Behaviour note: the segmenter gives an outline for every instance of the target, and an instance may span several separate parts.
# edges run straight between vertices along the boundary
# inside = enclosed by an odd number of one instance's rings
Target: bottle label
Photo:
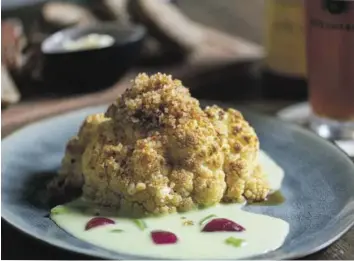
[[[266,43],[265,43],[267,55],[265,62],[267,67],[275,72],[294,77],[305,77],[306,73],[306,60],[304,20],[304,8],[302,0],[267,0],[267,18]]]
[[[320,116],[341,120],[350,120],[354,121],[354,1],[330,0],[312,0],[306,2],[307,47],[308,61],[308,78],[310,101],[312,107],[316,114]]]

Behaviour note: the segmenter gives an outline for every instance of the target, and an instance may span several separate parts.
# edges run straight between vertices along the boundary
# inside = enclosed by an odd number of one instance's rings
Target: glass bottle
[[[267,98],[280,99],[303,100],[307,98],[306,65],[305,37],[304,22],[304,13],[303,0],[265,0],[266,8],[265,49],[266,53],[262,75],[262,82],[263,96]]]

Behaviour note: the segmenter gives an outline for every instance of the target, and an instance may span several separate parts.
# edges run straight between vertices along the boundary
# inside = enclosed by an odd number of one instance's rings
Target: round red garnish
[[[151,236],[155,244],[172,244],[176,243],[178,239],[176,235],[174,233],[167,231],[152,231],[151,234]]]
[[[230,220],[223,218],[218,218],[212,220],[205,225],[202,231],[205,232],[241,232],[245,230],[245,228],[238,224]]]
[[[104,217],[95,217],[88,221],[85,228],[85,230],[93,229],[92,228],[104,225],[110,224],[114,224],[116,223],[112,220]]]

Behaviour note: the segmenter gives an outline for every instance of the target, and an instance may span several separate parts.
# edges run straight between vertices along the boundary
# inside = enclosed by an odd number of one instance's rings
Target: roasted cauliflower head
[[[131,86],[102,114],[92,115],[86,118],[77,135],[68,142],[59,175],[50,185],[70,186],[82,189],[82,197],[102,205],[124,208],[156,214],[172,213],[178,211],[187,211],[200,206],[210,206],[223,201],[242,201],[246,199],[256,201],[265,199],[269,191],[269,186],[258,163],[259,142],[256,133],[238,111],[232,109],[224,110],[216,106],[208,107],[204,110],[200,107],[198,100],[194,99],[180,81],[161,73],[150,76],[141,73],[134,79]]]

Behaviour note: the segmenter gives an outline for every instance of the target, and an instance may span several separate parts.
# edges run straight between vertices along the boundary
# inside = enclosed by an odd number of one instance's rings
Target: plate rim
[[[115,258],[110,254],[102,254],[98,251],[89,249],[85,249],[75,246],[67,244],[64,240],[59,240],[52,238],[45,238],[21,226],[22,225],[12,221],[11,216],[15,215],[5,208],[2,208],[1,217],[10,225],[17,229],[18,231],[44,243],[67,251],[98,258],[116,259],[117,257],[130,259],[134,258],[151,259],[162,259],[160,258],[151,258],[144,256],[126,254],[117,252]],[[354,170],[354,162],[339,148],[334,144],[301,127],[294,123],[290,122],[285,122],[279,118],[256,111],[243,105],[239,105],[236,103],[208,100],[199,100],[202,106],[214,104],[217,104],[222,107],[228,106],[236,109],[259,118],[260,117],[277,124],[290,126],[286,128],[294,129],[299,132],[312,138],[330,147],[341,154],[342,156]],[[109,103],[105,103],[100,105],[88,106],[81,108],[68,111],[34,121],[14,131],[2,139],[2,143],[5,143],[14,136],[31,128],[35,128],[44,123],[53,122],[57,119],[67,116],[83,113],[88,110],[96,111],[103,110],[109,106]],[[353,218],[347,225],[340,228],[339,232],[325,242],[310,250],[297,253],[280,254],[275,258],[280,259],[294,259],[304,257],[319,251],[330,245],[340,238],[354,226],[354,215]],[[260,258],[264,255],[261,254],[248,257],[247,259]]]

